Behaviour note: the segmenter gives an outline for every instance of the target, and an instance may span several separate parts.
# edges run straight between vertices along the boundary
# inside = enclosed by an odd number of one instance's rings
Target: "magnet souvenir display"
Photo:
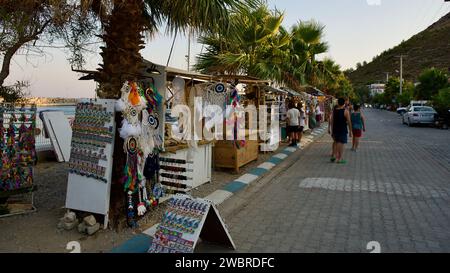
[[[74,122],[72,128],[72,132],[71,155],[69,163],[69,171],[70,173],[94,179],[102,182],[107,183],[106,165],[107,157],[105,151],[106,145],[113,145],[113,127],[108,125],[113,122],[114,113],[99,103],[93,102],[82,102],[77,104]]]
[[[5,103],[0,105],[0,191],[8,191],[31,187],[33,182],[33,170],[32,166],[36,163],[35,138],[36,120],[36,105],[17,105]]]
[[[172,198],[168,201],[168,208],[165,212],[156,233],[152,244],[148,252],[153,253],[194,253],[194,244],[193,235],[197,232],[204,217],[210,205],[204,202],[192,199]]]

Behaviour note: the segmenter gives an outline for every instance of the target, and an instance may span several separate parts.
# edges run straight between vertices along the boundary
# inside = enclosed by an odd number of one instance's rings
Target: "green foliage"
[[[414,85],[411,83],[409,83],[407,87],[403,89],[403,91],[401,95],[398,95],[397,101],[400,105],[405,106],[409,105],[412,99],[413,101],[414,97]]]
[[[357,96],[359,101],[357,102],[360,104],[362,104],[366,102],[369,102],[371,98],[370,99],[371,94],[370,93],[370,89],[366,86],[358,86],[360,87],[356,87],[355,90],[356,96]]]
[[[28,82],[19,81],[14,84],[15,85],[7,86],[0,86],[0,98],[1,98],[6,102],[14,103],[19,102],[23,99],[29,94],[26,90],[29,86]]]
[[[340,67],[330,59],[325,59],[321,61],[316,60],[317,56],[328,51],[328,44],[323,41],[324,31],[324,26],[315,21],[300,21],[288,31],[281,26],[284,18],[283,14],[276,10],[270,10],[264,2],[260,6],[231,14],[229,27],[218,31],[212,31],[200,36],[199,42],[205,45],[206,51],[197,57],[196,69],[204,73],[233,74],[242,74],[275,81],[295,89],[299,89],[304,85],[314,86],[327,93],[332,94],[339,91],[350,94],[352,89],[348,86],[339,87],[339,83],[346,85],[351,85],[342,74]]]
[[[432,99],[432,104],[436,111],[440,113],[448,111],[450,108],[450,87],[447,88],[439,90],[438,94],[434,95]]]
[[[423,71],[419,77],[420,85],[417,86],[415,93],[415,97],[420,100],[429,100],[438,93],[440,89],[442,89],[448,86],[448,75],[443,71],[435,68],[431,68]]]

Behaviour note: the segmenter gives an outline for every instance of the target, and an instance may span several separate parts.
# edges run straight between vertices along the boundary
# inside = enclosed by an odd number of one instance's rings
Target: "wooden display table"
[[[259,150],[259,146],[258,141],[246,141],[245,147],[237,148],[234,141],[221,140],[216,142],[213,153],[214,155],[214,166],[220,168],[232,168],[238,174],[240,167],[258,159]]]

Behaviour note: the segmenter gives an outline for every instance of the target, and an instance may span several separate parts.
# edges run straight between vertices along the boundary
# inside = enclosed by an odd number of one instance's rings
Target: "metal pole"
[[[191,44],[191,30],[189,30],[188,41],[188,49],[187,64],[188,68],[187,66],[187,71],[190,71],[190,60]]]
[[[403,55],[400,55],[400,95],[402,95],[403,79]]]

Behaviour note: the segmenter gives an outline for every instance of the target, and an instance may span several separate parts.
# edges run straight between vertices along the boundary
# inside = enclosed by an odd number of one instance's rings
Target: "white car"
[[[435,121],[435,116],[437,113],[432,107],[424,106],[415,106],[408,108],[407,112],[403,113],[402,120],[403,124],[408,124],[406,125],[411,126],[415,124],[433,124]]]
[[[397,113],[401,115],[402,115],[406,112],[407,112],[408,107],[401,107],[397,108]]]

